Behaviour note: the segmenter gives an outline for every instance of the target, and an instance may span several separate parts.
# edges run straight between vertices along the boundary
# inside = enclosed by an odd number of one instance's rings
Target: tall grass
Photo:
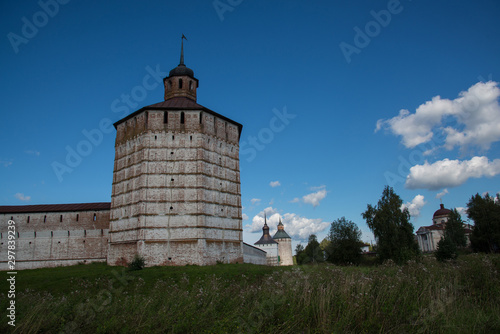
[[[209,267],[178,267],[146,268],[140,271],[126,272],[100,264],[63,268],[23,271],[18,273],[17,320],[14,331],[4,319],[0,325],[1,332],[32,333],[301,333],[421,333],[445,333],[500,332],[500,256],[472,255],[459,257],[459,261],[441,264],[431,257],[399,266],[389,263],[375,267],[340,267],[327,265],[278,268],[248,265],[220,265]],[[52,275],[59,284],[38,284],[36,278],[45,277],[49,282]],[[0,303],[3,310],[7,307],[5,292]],[[6,285],[2,282],[1,291],[6,291]]]

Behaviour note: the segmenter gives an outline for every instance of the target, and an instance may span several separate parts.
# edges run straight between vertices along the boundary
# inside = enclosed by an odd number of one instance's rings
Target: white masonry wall
[[[8,246],[8,221],[12,219],[15,223],[15,239],[16,243],[15,256],[15,269],[29,269],[95,262],[105,262],[108,250],[109,210],[93,211],[48,212],[26,213],[10,213],[0,214],[0,254],[7,254]],[[0,260],[0,270],[8,270],[7,256],[3,256]]]
[[[280,265],[279,264],[278,257],[278,244],[276,243],[272,243],[268,244],[255,244],[255,247],[257,247],[261,249],[267,253],[266,258],[267,256],[267,265],[276,266]]]
[[[281,239],[274,239],[277,243],[278,241],[278,246],[279,264],[282,266],[286,266],[293,265],[293,257],[292,252],[291,239],[289,238],[285,238]]]
[[[170,111],[147,110],[117,125],[115,152],[115,162],[113,180],[110,231],[110,247],[107,262],[113,265],[126,264],[137,253],[144,257],[147,265],[181,265],[190,264],[205,265],[220,262],[230,263],[243,261],[241,197],[239,166],[239,131],[237,125],[202,110]],[[184,124],[179,120],[184,113]]]

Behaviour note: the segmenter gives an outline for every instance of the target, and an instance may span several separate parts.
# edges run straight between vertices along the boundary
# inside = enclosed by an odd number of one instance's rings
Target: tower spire
[[[278,229],[278,231],[284,231],[284,226],[281,220],[281,217],[279,217],[279,223],[277,227]]]
[[[170,71],[168,77],[164,78],[164,82],[165,92],[164,97],[165,101],[172,98],[177,97],[186,97],[196,102],[196,90],[198,87],[198,79],[195,78],[193,70],[187,67],[184,63],[184,54],[183,41],[188,39],[186,37],[183,33],[181,36],[181,44],[180,61],[179,65]]]
[[[181,41],[181,50],[180,61],[179,66],[181,65],[185,65],[184,62],[184,58],[183,45],[183,41],[184,39],[188,40],[187,39],[184,35],[185,34],[182,34]]]

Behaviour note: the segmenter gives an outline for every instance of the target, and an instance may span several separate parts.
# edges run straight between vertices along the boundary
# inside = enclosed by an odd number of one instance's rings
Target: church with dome
[[[428,252],[433,252],[437,250],[437,245],[438,243],[444,235],[445,227],[451,213],[451,210],[445,208],[443,204],[440,204],[440,208],[434,212],[432,220],[433,224],[429,226],[423,226],[418,229],[416,233],[417,235],[417,240],[420,250],[425,253]],[[469,242],[469,236],[471,232],[471,226],[466,224],[465,229],[467,238],[467,242]]]

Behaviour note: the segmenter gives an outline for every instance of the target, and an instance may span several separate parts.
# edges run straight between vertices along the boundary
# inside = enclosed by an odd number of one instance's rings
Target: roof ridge
[[[10,205],[0,206],[0,213],[25,213],[48,212],[78,211],[88,210],[89,211],[110,210],[111,202],[92,202],[90,203],[78,203],[56,204],[45,204],[23,205]]]

